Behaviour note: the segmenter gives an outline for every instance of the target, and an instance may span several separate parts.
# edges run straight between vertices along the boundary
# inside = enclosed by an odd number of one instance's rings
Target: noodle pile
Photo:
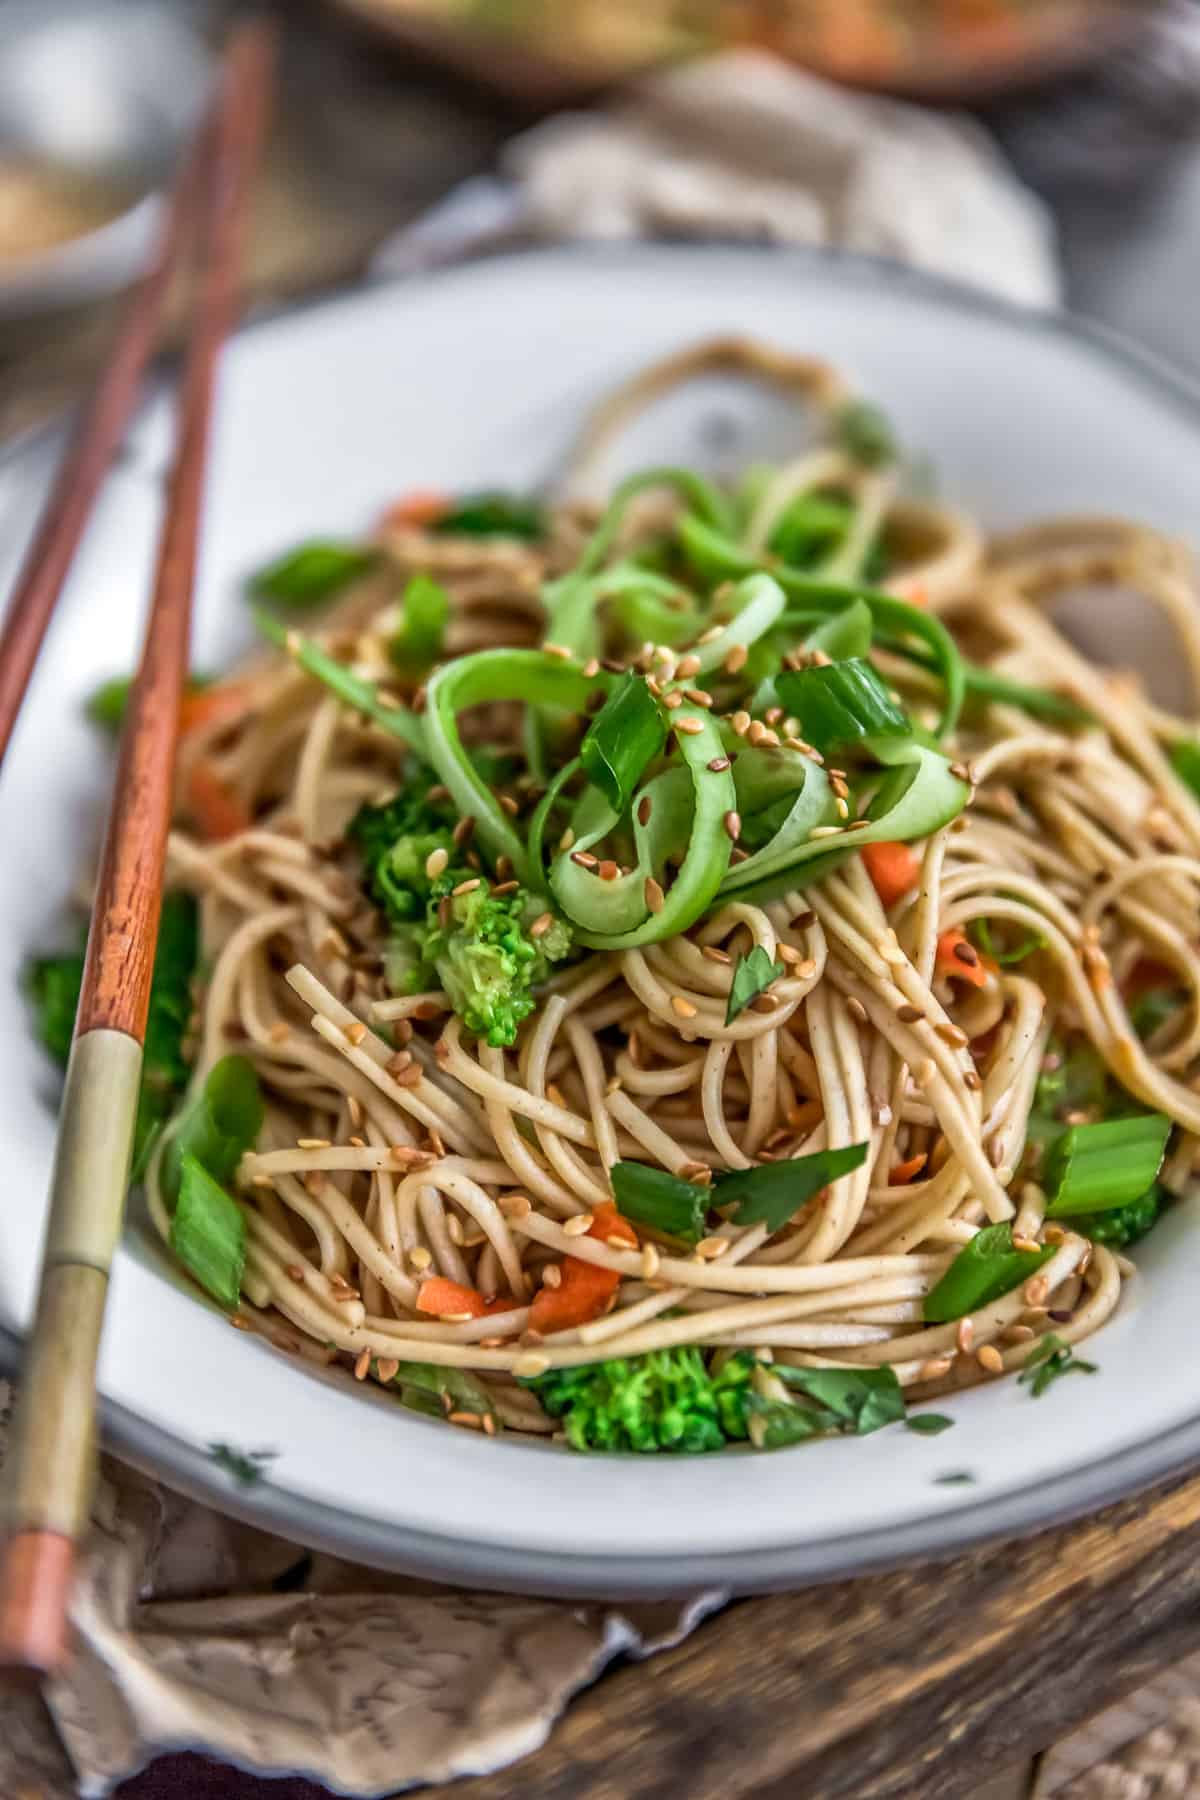
[[[1134,1267],[1121,1252],[1050,1220],[1028,1135],[1039,1080],[1086,1041],[1132,1101],[1175,1122],[1161,1181],[1176,1194],[1190,1177],[1200,1134],[1200,1007],[1194,939],[1200,872],[1200,806],[1169,755],[1186,730],[1130,681],[1086,662],[1047,617],[1055,598],[1080,587],[1128,590],[1165,612],[1200,683],[1200,640],[1186,555],[1155,532],[1111,519],[1066,518],[992,541],[945,507],[906,494],[897,464],[871,465],[824,441],[762,483],[743,541],[756,554],[797,494],[837,491],[854,501],[854,523],[829,578],[856,580],[865,545],[882,536],[892,553],[883,588],[944,619],[973,664],[1074,701],[1092,721],[1059,725],[1004,698],[976,701],[944,747],[971,788],[961,814],[917,845],[919,884],[886,910],[859,854],[772,900],[721,903],[679,936],[559,963],[510,1048],[467,1031],[441,991],[394,993],[387,980],[388,924],[367,898],[347,823],[358,807],[396,792],[403,748],[281,652],[258,657],[223,682],[241,701],[186,734],[180,750],[180,821],[198,765],[236,797],[250,825],[213,842],[181,822],[169,840],[169,881],[198,897],[204,979],[195,1024],[193,1087],[231,1049],[251,1060],[267,1101],[265,1128],[236,1173],[248,1238],[238,1324],[286,1351],[387,1382],[404,1362],[472,1371],[492,1412],[449,1411],[457,1423],[546,1435],[559,1429],[523,1380],[557,1368],[688,1344],[715,1365],[736,1346],[796,1368],[891,1366],[905,1391],[928,1397],[1019,1368],[1049,1334],[1072,1346],[1108,1320]],[[386,657],[398,583],[418,570],[440,582],[453,601],[446,654],[543,641],[543,586],[573,567],[597,514],[585,502],[564,500],[537,540],[435,534],[410,503],[382,524],[378,562],[314,628],[315,642],[391,695],[422,705]],[[590,1231],[618,1160],[653,1165],[691,1181],[857,1143],[867,1158],[776,1230],[718,1215],[697,1245]],[[838,378],[820,365],[726,343],[675,359],[608,403],[581,447],[578,474],[635,407],[700,369],[733,365],[791,388],[825,417],[845,398]],[[1008,1221],[1015,1241],[1053,1250],[1036,1276],[956,1321],[927,1324],[923,1300],[981,1227]],[[620,1274],[612,1306],[583,1325],[546,1335],[530,1328],[533,1295],[559,1283],[565,1257]],[[916,721],[936,720],[936,673],[884,648],[873,660]],[[1130,992],[1147,966],[1179,997],[1171,1018],[1142,1041],[1129,1018]],[[509,1303],[482,1316],[430,1316],[417,1297],[434,1276]],[[465,737],[522,753],[521,710],[502,700],[474,707]],[[727,1024],[735,964],[757,945],[783,973]],[[678,501],[651,490],[623,517],[620,554],[668,525]],[[670,677],[684,652],[611,642],[611,657]],[[169,1238],[159,1153],[149,1172],[150,1209]],[[526,821],[540,790],[520,777],[507,802]],[[960,978],[938,948],[954,932],[967,947]],[[743,715],[731,728],[750,745],[773,728]]]

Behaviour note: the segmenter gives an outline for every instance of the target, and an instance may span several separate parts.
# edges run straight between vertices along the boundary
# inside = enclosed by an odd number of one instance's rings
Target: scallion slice
[[[705,1235],[707,1213],[713,1199],[709,1190],[658,1168],[632,1161],[613,1164],[610,1175],[618,1212],[633,1222],[692,1244]]]
[[[1047,1217],[1061,1217],[1107,1210],[1136,1200],[1150,1188],[1158,1175],[1173,1122],[1164,1115],[1150,1114],[1073,1126],[1056,1141],[1047,1161],[1044,1184],[1047,1195]]]
[[[870,663],[857,657],[829,664],[782,672],[776,679],[776,690],[785,710],[799,717],[804,737],[825,755],[839,753],[873,739],[911,736],[913,727],[906,713],[892,699],[883,680]]]
[[[1014,1248],[1011,1225],[1004,1223],[981,1229],[961,1250],[925,1299],[923,1313],[928,1323],[946,1323],[959,1319],[1007,1293],[1034,1275],[1054,1253],[1051,1245],[1028,1251]]]
[[[165,1151],[162,1185],[169,1202],[179,1190],[183,1164],[189,1157],[200,1163],[216,1182],[225,1182],[232,1177],[244,1152],[253,1146],[263,1125],[264,1110],[256,1073],[248,1058],[234,1054],[220,1059],[211,1069],[200,1090],[184,1109]]]
[[[406,672],[424,672],[442,656],[450,608],[449,597],[445,589],[428,575],[418,572],[408,582],[403,593],[398,627],[388,643],[388,659],[398,668]]]
[[[241,1208],[193,1154],[182,1157],[179,1191],[171,1223],[170,1244],[182,1264],[204,1289],[221,1304],[232,1309],[238,1304],[245,1259],[246,1227]]]

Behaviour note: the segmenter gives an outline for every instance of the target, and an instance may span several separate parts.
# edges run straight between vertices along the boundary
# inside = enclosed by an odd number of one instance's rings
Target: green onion
[[[263,635],[292,657],[304,670],[326,686],[346,706],[368,718],[427,759],[424,727],[421,719],[405,707],[387,705],[380,701],[375,684],[356,675],[345,665],[330,655],[313,640],[290,630],[268,613],[256,608],[253,615],[257,627]]]
[[[1173,1122],[1162,1114],[1147,1114],[1070,1127],[1058,1140],[1048,1156],[1043,1182],[1047,1195],[1047,1216],[1056,1218],[1120,1207],[1147,1192],[1158,1175]]]
[[[1170,748],[1170,762],[1175,772],[1194,794],[1200,797],[1200,741],[1188,738],[1182,738],[1175,741]]]
[[[245,1258],[246,1226],[241,1208],[193,1155],[186,1154],[181,1158],[179,1190],[171,1223],[170,1240],[173,1251],[194,1279],[219,1303],[232,1309],[239,1301]]]
[[[709,1190],[658,1168],[631,1161],[622,1161],[613,1165],[610,1176],[618,1211],[629,1220],[689,1243],[697,1243],[707,1230],[707,1213],[713,1201]]]
[[[870,608],[862,599],[856,599],[824,619],[805,637],[805,649],[820,650],[836,662],[854,658],[865,659],[871,647],[873,632],[873,620]]]
[[[1036,717],[1057,723],[1074,724],[1094,723],[1094,716],[1080,704],[1052,690],[1018,681],[982,666],[964,662],[963,669],[966,692],[974,698],[1013,705]]]
[[[719,1208],[734,1202],[740,1203],[734,1217],[739,1226],[763,1221],[772,1233],[780,1229],[807,1201],[837,1179],[859,1167],[866,1160],[869,1145],[860,1144],[815,1152],[805,1156],[719,1174],[711,1188],[710,1204]]]
[[[735,964],[728,1000],[725,1024],[729,1025],[757,995],[786,973],[783,963],[775,963],[761,945],[755,945],[747,955],[739,956]]]
[[[962,1248],[924,1301],[923,1316],[927,1323],[945,1323],[957,1320],[1009,1292],[1035,1274],[1054,1253],[1051,1245],[1030,1251],[1014,1249],[1011,1225],[1006,1223],[983,1228]]]
[[[871,664],[860,657],[781,673],[775,682],[778,696],[786,711],[799,717],[804,737],[826,756],[881,738],[911,737],[913,727],[905,712],[892,701],[885,683]]]
[[[444,1416],[445,1410],[464,1411],[483,1417],[490,1416],[499,1425],[493,1404],[486,1390],[468,1370],[414,1361],[401,1361],[390,1384],[404,1390],[404,1404],[411,1404],[414,1396],[434,1401],[433,1408],[416,1407],[416,1410],[429,1410],[432,1416]],[[443,1395],[453,1403],[450,1408],[444,1408]]]
[[[1058,1336],[1051,1334],[1043,1338],[1026,1360],[1018,1379],[1019,1385],[1030,1385],[1032,1398],[1040,1397],[1056,1380],[1072,1373],[1097,1373],[1097,1365],[1075,1356],[1073,1350]]]
[[[249,579],[248,590],[254,598],[271,600],[290,610],[306,610],[329,600],[374,567],[379,559],[379,552],[361,546],[321,540],[315,540],[299,546],[260,570]]]
[[[579,759],[590,782],[601,792],[614,811],[623,813],[642,773],[661,751],[668,733],[663,711],[642,678],[628,671],[611,693],[582,741]]]
[[[494,491],[460,497],[450,508],[431,522],[427,529],[437,534],[484,537],[501,536],[534,541],[545,533],[545,515],[537,502],[520,495]]]
[[[886,414],[877,405],[856,399],[844,405],[833,419],[835,441],[857,461],[867,467],[879,467],[896,459],[898,448],[894,431]]]
[[[231,1179],[244,1152],[253,1147],[262,1128],[264,1110],[255,1069],[247,1058],[234,1054],[220,1059],[210,1070],[200,1090],[181,1113],[165,1152],[162,1185],[169,1202],[179,1189],[183,1162],[189,1158],[201,1164],[218,1183]]]
[[[997,948],[993,939],[988,921],[982,917],[975,920],[972,927],[980,949],[1000,966],[1012,966],[1020,964],[1030,955],[1045,947],[1045,938],[1036,932],[1029,933],[1015,948],[1003,951]]]
[[[450,612],[449,596],[444,588],[427,574],[417,573],[408,582],[403,593],[399,626],[388,642],[389,661],[402,670],[423,672],[439,660],[444,650],[445,634]]]

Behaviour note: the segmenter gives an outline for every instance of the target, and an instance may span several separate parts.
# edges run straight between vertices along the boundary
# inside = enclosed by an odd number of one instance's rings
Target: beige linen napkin
[[[7,1800],[93,1800],[167,1750],[195,1748],[263,1774],[300,1773],[356,1797],[392,1795],[411,1785],[495,1770],[541,1745],[566,1702],[621,1652],[644,1657],[679,1640],[723,1595],[632,1608],[523,1598],[453,1589],[376,1572],[300,1549],[180,1497],[105,1458],[73,1609],[79,1647],[67,1675],[47,1689],[47,1708],[30,1695],[0,1694],[0,1796]],[[12,1392],[0,1381],[0,1461]]]

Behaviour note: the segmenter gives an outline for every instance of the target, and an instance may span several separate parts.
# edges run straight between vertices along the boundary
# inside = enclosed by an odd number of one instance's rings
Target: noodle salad
[[[933,1433],[951,1422],[922,1403],[1012,1373],[1035,1395],[1066,1374],[1094,1369],[1074,1349],[1110,1317],[1135,1267],[1126,1254],[1189,1182],[1200,1138],[1200,1009],[1194,936],[1200,865],[1200,743],[1131,681],[1092,666],[1048,620],[1048,603],[1081,585],[1128,588],[1168,614],[1200,688],[1200,640],[1187,553],[1146,528],[1107,519],[1062,519],[994,540],[914,488],[889,422],[822,363],[731,339],[659,364],[611,397],[584,431],[559,500],[412,492],[390,507],[370,543],[307,542],[256,574],[249,589],[265,650],[224,676],[193,679],[182,702],[177,794],[134,1154],[153,1222],[195,1285],[281,1354],[346,1367],[411,1408],[477,1431],[550,1436],[580,1450],[707,1452],[738,1441],[763,1449],[900,1422]],[[797,455],[719,485],[690,468],[654,467],[620,483],[603,509],[570,496],[629,417],[672,385],[717,368],[781,387],[798,401]],[[28,979],[43,1041],[66,1058],[82,967],[75,954],[34,960]],[[113,681],[92,698],[98,723],[119,725],[127,684]]]

